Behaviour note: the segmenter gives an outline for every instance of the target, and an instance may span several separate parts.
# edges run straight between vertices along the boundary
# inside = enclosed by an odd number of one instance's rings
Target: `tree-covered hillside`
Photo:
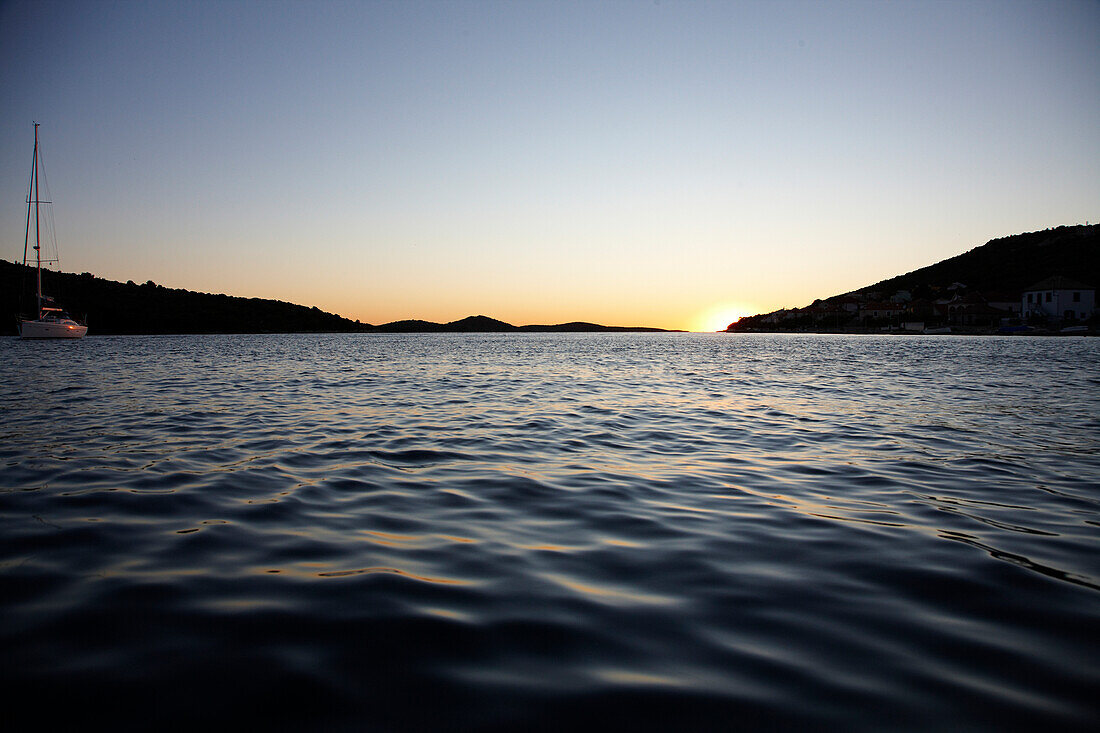
[[[904,304],[910,315],[936,322],[951,319],[935,308],[953,298],[968,297],[956,304],[965,308],[961,313],[973,315],[981,310],[985,322],[992,323],[999,314],[988,305],[988,300],[1019,302],[1021,291],[1050,276],[1062,276],[1090,287],[1100,287],[1100,225],[1077,225],[1060,227],[995,239],[961,254],[905,274],[892,277],[853,291],[816,300],[808,306],[749,316],[729,325],[728,331],[834,329],[872,326],[878,327],[891,322],[890,318],[871,319],[874,323],[867,324],[866,311],[874,312],[873,306],[891,298]]]
[[[913,291],[921,286],[944,287],[959,282],[974,290],[1019,292],[1036,282],[1052,275],[1062,275],[1095,287],[1100,286],[1100,225],[1086,226],[1065,226],[995,239],[964,253],[917,270],[881,281],[855,292],[872,291],[891,293],[901,290]]]
[[[370,326],[312,308],[280,301],[193,292],[187,290],[166,288],[149,281],[144,284],[124,283],[99,278],[87,273],[79,275],[43,270],[43,291],[53,296],[74,316],[80,319],[87,315],[90,334],[247,333],[282,332],[350,332],[370,330]],[[34,311],[34,269],[0,260],[0,304],[4,335],[16,334],[16,314]]]

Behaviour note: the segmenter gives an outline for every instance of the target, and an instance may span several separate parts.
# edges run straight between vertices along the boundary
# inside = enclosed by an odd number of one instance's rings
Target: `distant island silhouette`
[[[382,332],[508,332],[516,331],[527,332],[667,332],[668,329],[648,327],[633,327],[607,326],[585,322],[574,322],[550,325],[529,325],[517,326],[482,315],[478,315],[443,324],[419,320],[403,320],[372,327],[371,330]]]
[[[1022,295],[1031,287],[1053,278],[1072,283],[1078,290],[1094,290],[1100,282],[1100,225],[1073,225],[997,238],[961,254],[902,275],[898,275],[857,290],[816,300],[806,306],[783,309],[742,318],[726,327],[728,332],[777,331],[842,332],[943,329],[964,333],[1010,332],[1058,329],[1070,324],[1038,314],[1023,312]],[[1100,324],[1100,315],[1076,322],[1095,330]]]
[[[517,326],[482,315],[470,316],[447,324],[420,320],[401,320],[379,325],[362,323],[310,307],[274,300],[231,296],[168,288],[150,281],[140,285],[131,281],[124,283],[98,278],[90,273],[74,274],[43,270],[43,288],[55,296],[76,317],[88,316],[89,333],[102,335],[252,333],[308,333],[557,332],[665,332],[667,328],[607,326],[585,322]],[[16,314],[34,308],[33,268],[0,259],[0,306],[3,310],[3,335],[15,335]]]

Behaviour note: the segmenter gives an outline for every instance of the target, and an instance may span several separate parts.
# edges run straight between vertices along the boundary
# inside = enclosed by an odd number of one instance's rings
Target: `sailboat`
[[[35,140],[31,181],[27,198],[28,210],[23,265],[27,266],[30,228],[33,211],[35,234],[34,252],[36,271],[36,318],[19,318],[19,335],[25,339],[61,338],[78,339],[84,337],[87,332],[87,326],[76,321],[51,297],[44,295],[42,289],[42,262],[40,213],[42,205],[51,203],[40,200],[38,183],[40,163],[38,133],[39,122],[34,124],[35,132]]]

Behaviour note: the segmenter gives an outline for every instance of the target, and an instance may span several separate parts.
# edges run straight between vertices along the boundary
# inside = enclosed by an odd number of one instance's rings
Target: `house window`
[[[1052,293],[1047,291],[1046,296],[1046,302],[1051,302],[1052,298]]]
[[[1080,302],[1080,292],[1074,292],[1073,295],[1073,302]]]
[[[1033,303],[1033,294],[1028,292],[1027,297],[1027,301],[1029,304]]]

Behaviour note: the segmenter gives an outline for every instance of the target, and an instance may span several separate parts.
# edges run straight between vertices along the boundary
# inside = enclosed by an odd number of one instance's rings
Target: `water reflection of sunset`
[[[4,424],[7,491],[0,491],[0,597],[9,598],[0,644],[14,660],[0,684],[31,708],[48,709],[60,689],[79,713],[126,689],[124,728],[207,726],[211,711],[239,714],[264,727],[398,730],[522,730],[590,724],[593,712],[635,732],[713,729],[716,721],[779,729],[927,727],[1085,729],[1098,680],[1089,653],[1097,614],[1096,511],[1087,477],[1095,473],[1100,341],[1094,338],[902,337],[884,334],[470,333],[139,336],[85,339],[79,349],[0,338],[0,404],[18,406]],[[27,374],[36,375],[35,400],[24,399]]]

